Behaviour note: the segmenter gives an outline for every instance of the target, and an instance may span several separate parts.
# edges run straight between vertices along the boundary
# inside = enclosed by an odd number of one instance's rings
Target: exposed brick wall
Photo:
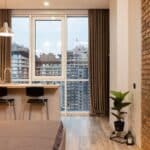
[[[150,0],[142,0],[142,146],[143,150],[150,150]]]

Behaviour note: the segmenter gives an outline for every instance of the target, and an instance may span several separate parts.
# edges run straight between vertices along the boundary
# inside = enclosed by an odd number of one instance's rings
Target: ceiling
[[[43,1],[45,0],[0,0],[0,8],[7,8],[5,7],[12,9],[86,9],[103,8],[108,8],[109,6],[109,0],[47,0],[51,3],[50,4],[48,7],[44,7],[43,5]],[[7,6],[6,4],[7,2]]]

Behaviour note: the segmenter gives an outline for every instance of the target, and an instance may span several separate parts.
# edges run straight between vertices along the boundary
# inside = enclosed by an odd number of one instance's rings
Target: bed
[[[14,121],[10,120],[12,121],[1,121],[0,124],[0,149],[3,150],[65,150],[65,130],[61,121],[19,121]]]

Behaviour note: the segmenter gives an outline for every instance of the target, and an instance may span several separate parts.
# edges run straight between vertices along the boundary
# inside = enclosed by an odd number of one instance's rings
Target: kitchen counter
[[[29,84],[13,84],[3,83],[5,84],[0,84],[0,87],[7,87],[8,89],[8,96],[9,98],[13,98],[15,99],[15,103],[16,113],[17,120],[28,120],[29,112],[29,105],[27,102],[28,97],[26,96],[26,92],[25,88],[31,86],[45,87],[44,88],[44,98],[47,99],[48,99],[49,119],[50,120],[60,120],[60,90],[59,85],[55,85]],[[35,105],[32,110],[31,120],[46,120],[46,111],[45,106]],[[0,120],[13,120],[14,118],[13,113],[13,109],[9,109],[9,107],[4,106],[0,106]]]
[[[61,87],[58,85],[52,85],[54,84],[49,85],[41,84],[16,84],[6,83],[2,83],[4,84],[0,84],[0,87],[15,88],[23,88],[31,86],[29,87],[35,87],[35,86],[39,87],[50,88],[55,88],[53,89]]]

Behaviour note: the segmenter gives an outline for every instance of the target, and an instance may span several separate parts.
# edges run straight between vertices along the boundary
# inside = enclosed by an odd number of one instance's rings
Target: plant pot
[[[116,121],[114,122],[115,130],[118,132],[122,132],[124,129],[124,123],[125,125],[124,121]]]

